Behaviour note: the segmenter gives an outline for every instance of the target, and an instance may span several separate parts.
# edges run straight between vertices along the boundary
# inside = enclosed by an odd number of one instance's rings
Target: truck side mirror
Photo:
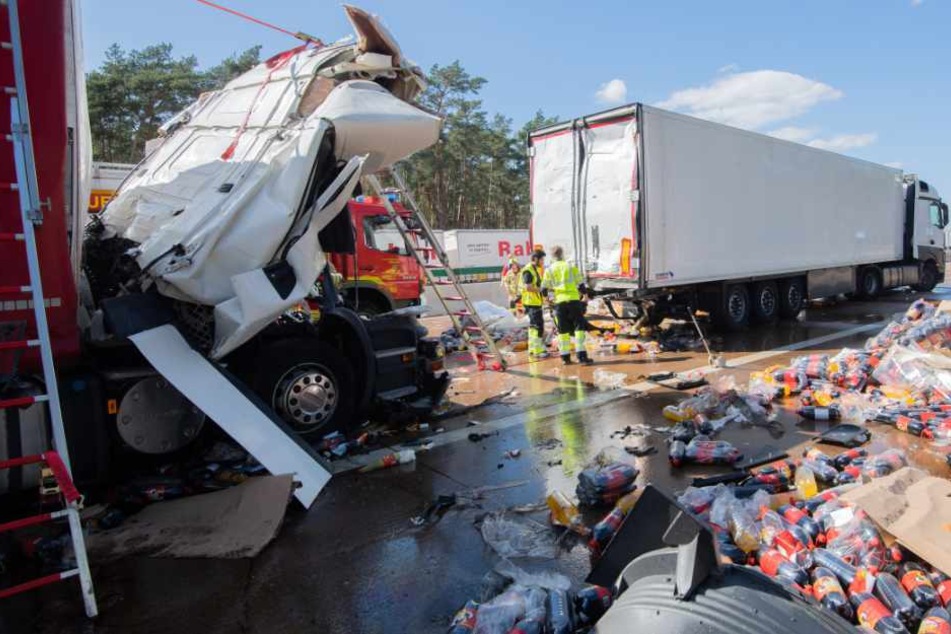
[[[949,209],[947,203],[941,203],[941,216],[942,228],[947,227],[949,223]]]

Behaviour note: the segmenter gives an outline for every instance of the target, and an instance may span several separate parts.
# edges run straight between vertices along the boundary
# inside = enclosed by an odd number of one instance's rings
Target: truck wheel
[[[748,325],[751,311],[751,303],[748,287],[744,284],[733,284],[725,287],[722,294],[720,310],[718,312],[718,320],[721,326],[730,330],[742,330]]]
[[[938,271],[934,262],[930,260],[923,264],[918,284],[913,285],[913,289],[919,292],[929,292],[933,290],[938,283],[939,279]]]
[[[266,347],[259,359],[253,383],[254,389],[294,431],[305,437],[319,437],[331,432],[343,430],[353,419],[354,395],[354,374],[339,350],[327,344],[310,339],[282,340]]]
[[[777,286],[774,281],[765,281],[752,284],[751,305],[751,318],[757,323],[773,323],[778,317],[780,300]]]
[[[793,279],[783,280],[779,283],[779,316],[784,319],[795,319],[804,306],[805,300],[805,293],[802,280],[798,277]]]
[[[392,310],[385,300],[366,294],[368,296],[361,296],[358,305],[352,295],[346,304],[361,317],[368,318],[383,314]]]
[[[860,270],[858,282],[857,294],[860,298],[867,299],[874,299],[881,293],[882,287],[881,277],[878,270],[874,267],[869,266]]]

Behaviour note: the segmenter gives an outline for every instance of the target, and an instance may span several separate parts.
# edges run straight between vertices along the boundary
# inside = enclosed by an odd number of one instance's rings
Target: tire
[[[939,274],[936,266],[934,262],[929,260],[922,267],[919,283],[911,287],[918,292],[931,292],[939,282]]]
[[[877,268],[871,266],[860,269],[857,282],[857,290],[856,294],[859,298],[866,299],[874,299],[878,297],[882,290],[882,278]]]
[[[359,300],[359,304],[357,304],[355,295],[351,295],[348,300],[347,305],[362,318],[369,318],[384,314],[392,310],[387,301],[378,297],[363,293]]]
[[[334,431],[343,431],[353,422],[355,388],[353,371],[339,350],[327,344],[311,339],[285,339],[266,346],[260,354],[252,383],[253,388],[297,434],[307,438],[317,438]]]
[[[719,325],[725,329],[734,331],[743,330],[748,326],[751,312],[751,304],[749,290],[745,284],[731,284],[724,287],[717,316]]]
[[[780,302],[777,284],[773,281],[763,281],[752,284],[751,301],[751,318],[755,323],[764,324],[773,323],[778,319]]]
[[[779,316],[784,319],[795,319],[804,307],[805,301],[805,291],[803,282],[801,278],[793,278],[780,281],[778,286],[779,292]]]

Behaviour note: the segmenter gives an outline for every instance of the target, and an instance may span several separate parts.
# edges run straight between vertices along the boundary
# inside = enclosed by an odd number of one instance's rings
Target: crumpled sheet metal
[[[234,349],[308,294],[325,262],[316,234],[344,207],[361,175],[378,171],[436,142],[442,121],[399,97],[412,98],[423,85],[420,71],[408,61],[376,18],[354,7],[347,7],[348,16],[358,30],[359,41],[321,47],[302,46],[275,56],[233,80],[221,90],[203,96],[163,128],[166,137],[136,169],[101,216],[109,236],[116,235],[137,242],[136,260],[163,295],[183,301],[215,307],[216,329],[212,358],[219,358]],[[305,199],[314,179],[339,163],[357,160],[360,168],[341,184],[323,190],[335,194],[307,207]],[[288,294],[278,293],[263,273],[263,268],[280,260],[287,246],[299,236],[287,258],[297,282]],[[326,141],[333,140],[333,156],[326,156]]]

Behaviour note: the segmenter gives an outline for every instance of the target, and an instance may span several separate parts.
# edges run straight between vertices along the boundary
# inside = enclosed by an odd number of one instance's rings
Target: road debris
[[[407,449],[397,452],[389,453],[370,463],[363,466],[358,469],[358,473],[367,473],[396,466],[396,465],[413,463],[416,459],[415,450]]]
[[[476,442],[480,442],[485,439],[499,434],[498,430],[493,432],[475,432],[469,433],[467,437],[469,441]]]
[[[579,474],[576,493],[581,504],[589,506],[595,506],[612,505],[621,497],[635,488],[635,480],[639,472],[636,468],[628,464],[620,462],[612,462],[605,465],[595,465],[587,468]]]
[[[637,447],[625,446],[624,449],[627,453],[632,455],[636,457],[642,457],[657,453],[658,453],[657,448],[653,446],[641,447]]]
[[[439,495],[425,510],[421,515],[415,516],[410,520],[412,525],[418,527],[436,523],[448,509],[456,505],[457,501],[457,497],[454,493],[447,495]]]
[[[485,542],[499,555],[506,558],[518,558],[522,557],[552,559],[556,556],[555,542],[548,527],[526,519],[511,519],[500,513],[486,516],[481,525],[480,531]]]
[[[619,389],[624,386],[627,378],[627,374],[620,372],[613,372],[599,368],[594,371],[593,376],[594,385],[600,390],[605,391]]]

